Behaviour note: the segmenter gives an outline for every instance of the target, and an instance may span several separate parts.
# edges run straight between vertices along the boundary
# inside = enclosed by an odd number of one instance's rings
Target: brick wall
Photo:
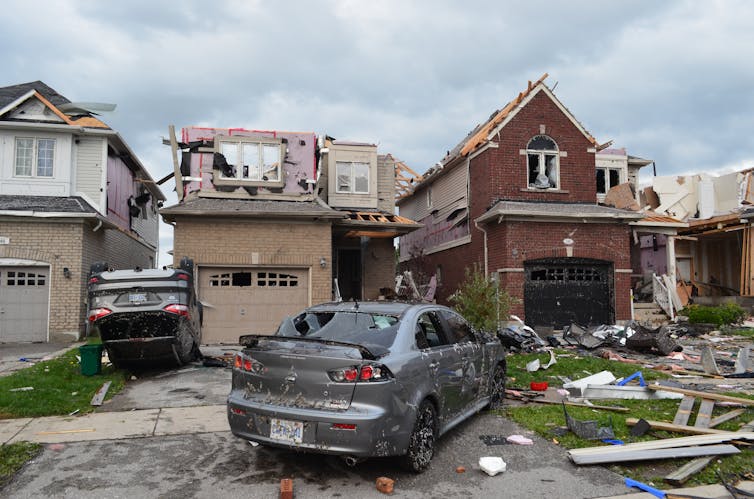
[[[113,230],[93,232],[90,225],[82,221],[49,222],[25,221],[21,222],[0,222],[0,235],[10,238],[10,244],[0,246],[0,258],[15,258],[43,262],[50,265],[50,285],[49,332],[51,340],[76,339],[84,335],[86,324],[87,300],[86,287],[90,263],[99,260],[105,260],[111,263],[124,263],[118,268],[131,268],[135,265],[148,265],[150,255],[154,258],[155,252],[127,235]],[[70,278],[64,276],[63,268],[69,268]],[[108,258],[109,254],[120,254],[122,258]]]
[[[330,223],[282,222],[266,222],[234,219],[211,219],[178,217],[174,233],[174,265],[184,256],[192,257],[196,265],[233,266],[301,266],[310,268],[311,303],[315,304],[330,300],[332,292],[332,254],[331,227]],[[323,256],[329,264],[323,269],[319,264]]]

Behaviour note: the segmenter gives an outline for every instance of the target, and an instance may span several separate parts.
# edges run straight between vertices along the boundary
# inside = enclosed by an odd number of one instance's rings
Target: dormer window
[[[25,177],[53,177],[53,172],[55,145],[55,139],[17,137],[15,144],[15,175]]]
[[[350,162],[336,161],[337,193],[369,194],[369,163],[363,162]]]
[[[527,157],[528,179],[528,187],[531,189],[559,189],[559,154],[557,145],[551,138],[545,135],[538,135],[531,139],[527,146],[526,153]]]
[[[217,170],[213,182],[219,185],[236,184],[245,184],[261,186],[282,186],[283,182],[282,162],[285,153],[284,144],[280,139],[235,136],[231,137],[222,136],[215,138],[215,151],[224,157],[224,161],[216,165]]]

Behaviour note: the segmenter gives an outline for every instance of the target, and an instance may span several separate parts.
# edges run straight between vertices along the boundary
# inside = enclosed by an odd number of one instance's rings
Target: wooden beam
[[[718,425],[735,418],[739,416],[746,411],[743,409],[735,409],[719,416],[711,419],[709,423],[709,428],[713,428]]]
[[[720,430],[713,430],[717,433],[711,434],[703,434],[683,437],[679,437],[627,444],[622,446],[602,446],[568,450],[569,455],[579,455],[595,453],[616,452],[622,452],[626,450],[645,449],[655,449],[714,444],[722,443],[732,441],[754,440],[754,432],[720,432]],[[710,429],[701,429],[695,428],[696,431],[714,431]]]
[[[647,386],[648,389],[658,391],[658,390],[679,393],[705,399],[732,402],[748,406],[754,406],[754,399],[748,399],[735,397],[719,394],[685,389],[653,384]]]
[[[709,428],[705,428],[680,424],[670,423],[659,421],[646,420],[652,429],[659,430],[696,435],[720,434],[731,433],[727,431]],[[627,418],[625,423],[629,426],[634,426],[640,421],[636,418]]]
[[[593,409],[606,410],[616,412],[629,412],[630,409],[628,408],[616,406],[611,406],[593,405],[573,402],[567,401],[558,401],[539,399],[533,399],[528,401],[531,402],[547,404],[560,405],[564,403],[569,406],[584,407]]]
[[[184,192],[183,189],[183,182],[178,159],[178,146],[175,131],[175,127],[171,124],[169,127],[169,137],[173,163],[177,197],[179,202],[182,201]]]
[[[704,456],[727,455],[741,453],[735,446],[728,444],[719,444],[715,445],[656,449],[638,450],[626,450],[622,452],[610,452],[603,454],[598,454],[579,456],[570,456],[573,462],[578,465],[597,464],[621,462],[662,459]]]
[[[712,457],[701,457],[688,462],[677,470],[664,477],[663,480],[667,483],[674,486],[680,486],[688,480],[693,475],[704,469],[712,460]]]
[[[700,428],[709,428],[711,418],[714,407],[715,401],[707,399],[702,399],[697,415],[694,426]]]
[[[681,402],[675,415],[673,422],[674,425],[686,425],[689,419],[695,401],[695,397],[686,395]]]

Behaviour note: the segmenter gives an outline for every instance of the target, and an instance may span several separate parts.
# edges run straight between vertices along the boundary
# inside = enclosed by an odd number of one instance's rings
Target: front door
[[[337,272],[338,284],[341,296],[344,301],[362,300],[362,280],[361,251],[358,249],[338,250]]]

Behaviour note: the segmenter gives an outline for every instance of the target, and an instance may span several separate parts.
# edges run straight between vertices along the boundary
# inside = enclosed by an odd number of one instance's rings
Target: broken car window
[[[283,322],[278,330],[277,335],[284,336],[304,336],[312,338],[364,345],[373,344],[388,347],[394,342],[399,324],[397,317],[359,312],[308,312]]]

